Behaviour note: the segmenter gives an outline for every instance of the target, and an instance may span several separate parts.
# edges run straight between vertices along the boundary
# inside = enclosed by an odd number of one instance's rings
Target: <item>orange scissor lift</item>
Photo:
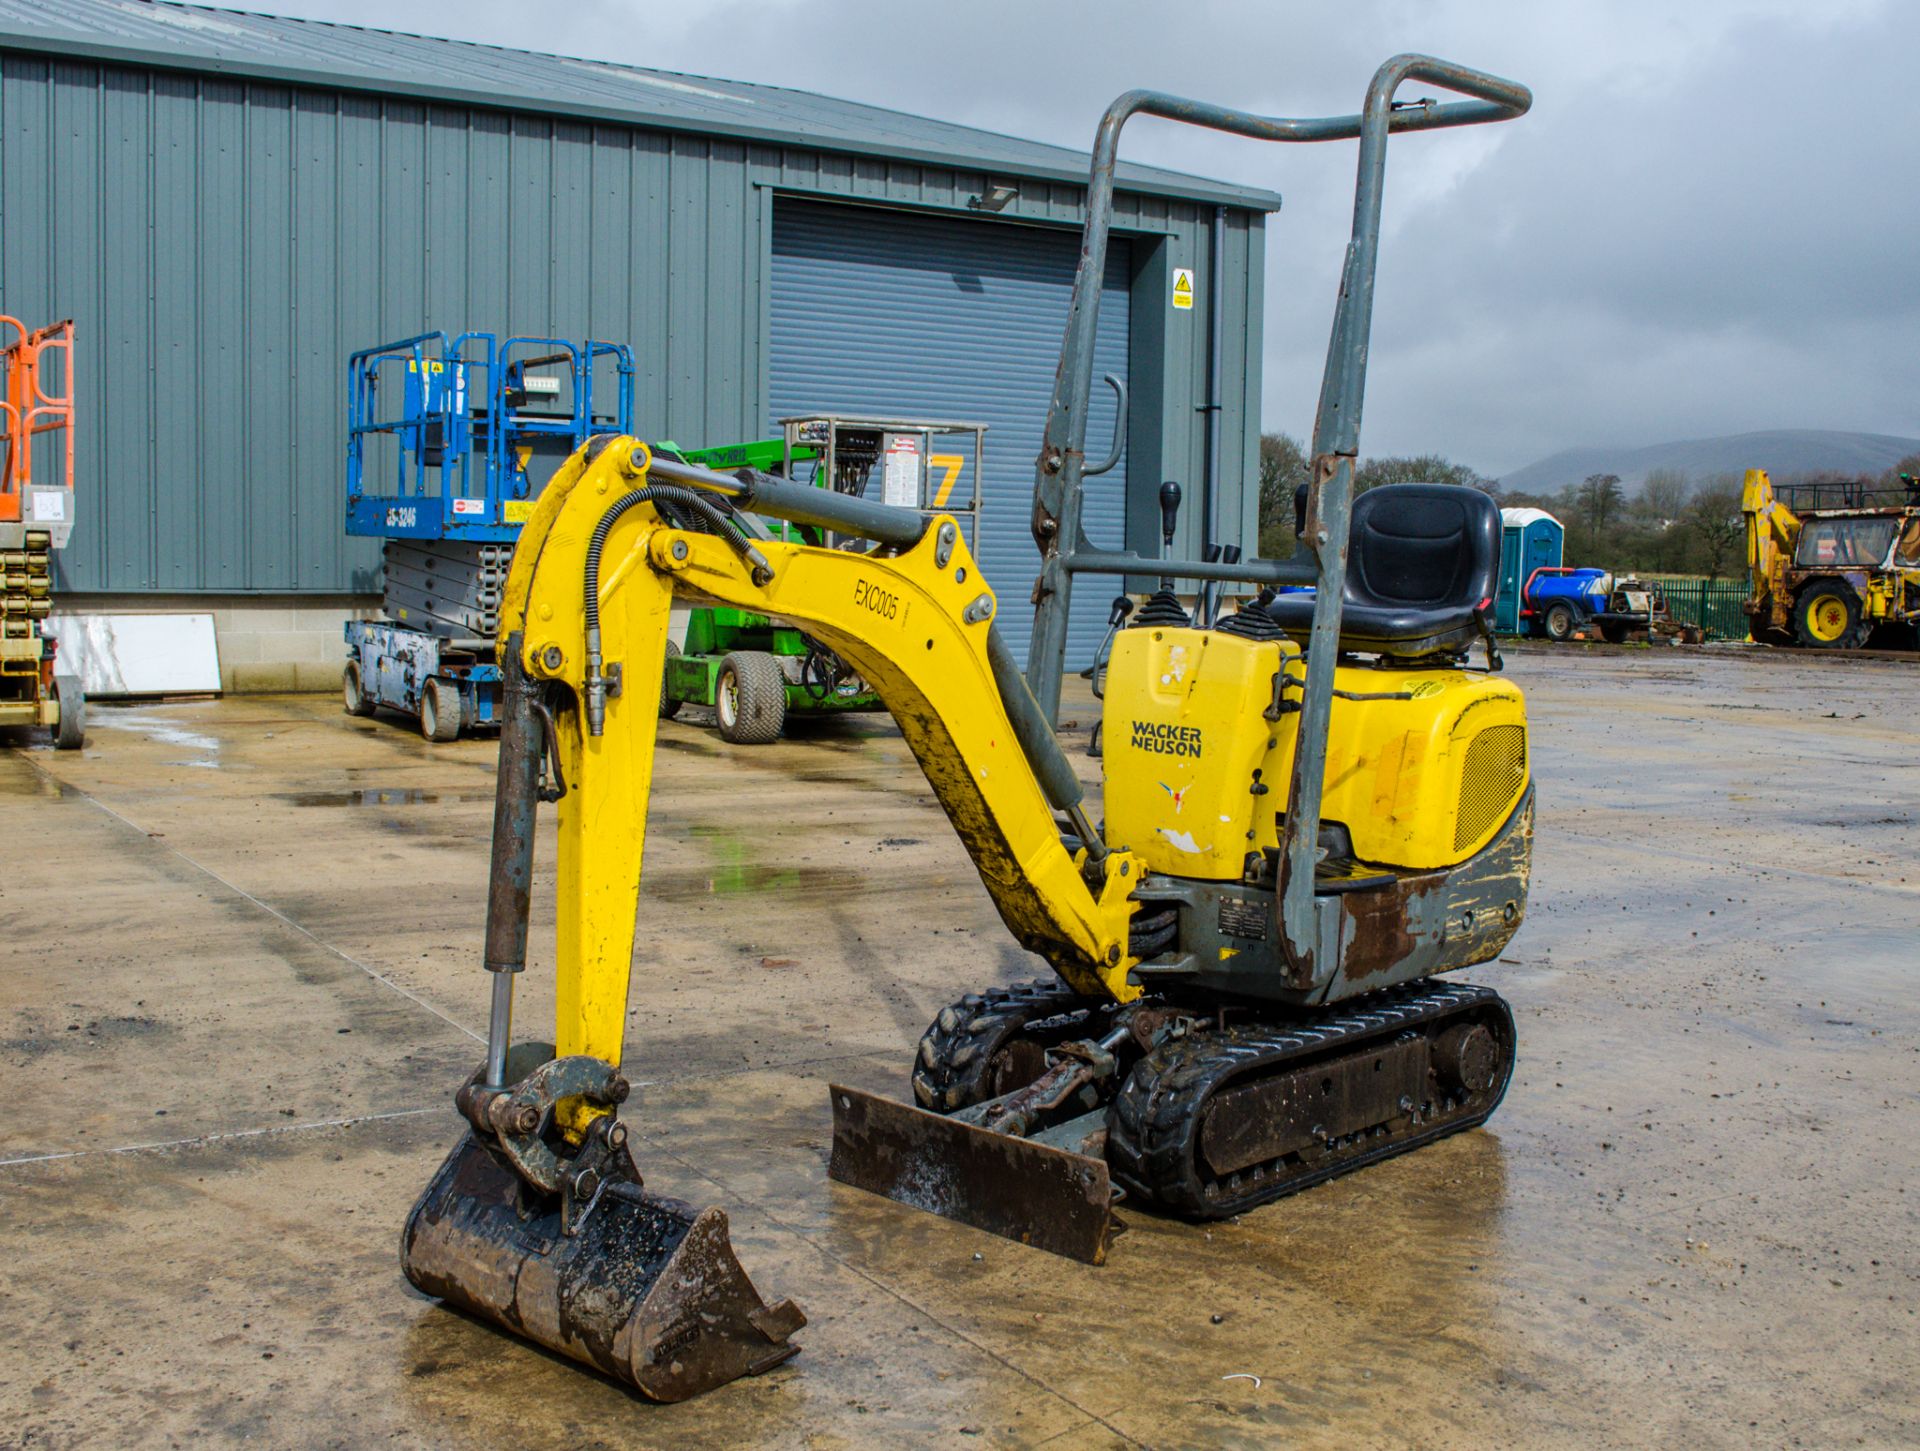
[[[65,321],[30,332],[12,316],[0,315],[0,505],[0,726],[49,726],[60,749],[78,749],[84,742],[84,699],[78,677],[56,670],[57,643],[45,629],[52,605],[52,552],[66,546],[74,520],[74,479],[72,321]]]

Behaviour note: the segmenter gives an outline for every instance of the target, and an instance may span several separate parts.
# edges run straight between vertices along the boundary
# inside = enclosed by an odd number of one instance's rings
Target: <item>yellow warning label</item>
[[[535,508],[535,500],[505,500],[502,505],[502,515],[504,523],[515,524],[523,524],[529,521]]]
[[[1172,289],[1172,307],[1177,310],[1192,310],[1194,294],[1194,271],[1189,268],[1175,268]]]

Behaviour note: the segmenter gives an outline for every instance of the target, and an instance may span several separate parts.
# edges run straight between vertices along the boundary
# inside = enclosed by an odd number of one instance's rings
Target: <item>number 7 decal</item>
[[[951,454],[934,454],[928,459],[933,468],[945,471],[933,502],[934,509],[944,507],[964,467],[966,456]]]

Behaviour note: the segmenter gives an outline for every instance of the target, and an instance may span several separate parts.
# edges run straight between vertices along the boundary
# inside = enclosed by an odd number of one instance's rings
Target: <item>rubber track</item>
[[[1486,1121],[1502,1100],[1513,1066],[1514,1033],[1509,1008],[1496,992],[1475,986],[1422,986],[1389,990],[1354,1003],[1347,1012],[1295,1026],[1257,1024],[1194,1032],[1157,1048],[1138,1063],[1109,1107],[1107,1157],[1115,1179],[1133,1196],[1195,1219],[1221,1219]],[[1387,1037],[1436,1019],[1469,1016],[1494,1017],[1506,1052],[1504,1070],[1496,1086],[1465,1111],[1447,1110],[1409,1133],[1377,1138],[1365,1134],[1291,1174],[1277,1161],[1218,1179],[1203,1175],[1197,1144],[1206,1102],[1214,1092],[1248,1075],[1283,1070],[1297,1060]]]
[[[1058,981],[1037,980],[969,994],[941,1011],[922,1036],[911,1076],[918,1105],[937,1112],[951,1112],[985,1099],[986,1076],[998,1049],[1034,1022],[1095,1006]]]

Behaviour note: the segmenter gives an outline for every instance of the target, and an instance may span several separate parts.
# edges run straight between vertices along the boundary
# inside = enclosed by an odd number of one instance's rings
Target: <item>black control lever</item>
[[[1195,624],[1203,628],[1211,628],[1220,586],[1218,581],[1203,581],[1197,597]],[[1205,544],[1201,557],[1208,563],[1220,563],[1223,557],[1223,547],[1218,542]]]
[[[1162,518],[1163,560],[1170,560],[1182,494],[1180,483],[1173,481],[1166,481],[1159,488],[1159,499]],[[1172,576],[1163,576],[1161,582],[1163,588],[1170,590],[1175,586]]]

